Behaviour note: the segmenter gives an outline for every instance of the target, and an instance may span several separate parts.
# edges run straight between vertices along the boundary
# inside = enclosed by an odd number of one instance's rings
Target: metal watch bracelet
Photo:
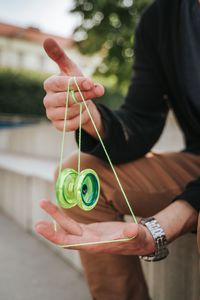
[[[167,241],[166,236],[164,231],[161,227],[157,220],[153,217],[148,217],[150,218],[141,219],[139,223],[147,227],[153,237],[153,238],[155,242],[155,252],[148,255],[140,256],[139,257],[144,260],[149,262],[154,261],[159,261],[167,257],[169,253],[169,251],[167,247]]]

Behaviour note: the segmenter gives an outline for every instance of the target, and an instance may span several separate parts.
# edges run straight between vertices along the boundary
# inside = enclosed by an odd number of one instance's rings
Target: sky
[[[64,36],[70,36],[73,30],[74,26],[78,23],[78,19],[76,16],[72,16],[69,12],[69,10],[73,5],[73,0],[30,0],[32,1],[24,0],[0,0],[0,21],[17,25],[24,27],[31,26],[37,27],[44,31],[48,33]]]

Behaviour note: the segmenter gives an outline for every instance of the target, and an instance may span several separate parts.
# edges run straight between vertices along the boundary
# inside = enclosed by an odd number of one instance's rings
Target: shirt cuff
[[[191,182],[187,185],[185,189],[182,193],[175,197],[174,201],[177,200],[183,200],[187,201],[198,213],[200,210],[200,178],[196,180]]]

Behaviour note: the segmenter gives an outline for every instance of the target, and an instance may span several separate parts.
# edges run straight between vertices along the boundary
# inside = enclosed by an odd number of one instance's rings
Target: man
[[[140,225],[122,222],[124,215],[130,213],[109,167],[86,110],[82,111],[83,127],[82,145],[81,168],[91,167],[96,170],[101,182],[101,196],[97,205],[91,212],[85,212],[76,207],[65,211],[65,215],[55,206],[46,200],[41,202],[41,207],[60,224],[60,229],[55,232],[51,224],[44,221],[38,222],[35,229],[45,237],[56,244],[67,244],[127,237],[136,237],[129,242],[82,247],[80,253],[93,299],[119,300],[128,299],[150,299],[137,254],[148,260],[157,260],[167,257],[166,240],[169,243],[179,236],[197,228],[198,213],[200,206],[200,98],[200,1],[192,0],[157,0],[144,12],[136,32],[134,69],[131,84],[123,106],[114,112],[103,106],[94,104],[90,99],[102,96],[104,92],[103,87],[84,77],[78,68],[64,53],[54,41],[48,39],[44,45],[47,53],[59,66],[61,70],[60,76],[53,76],[45,81],[44,86],[47,93],[44,103],[48,117],[57,129],[62,130],[65,107],[66,89],[70,76],[75,76],[87,102],[88,106],[113,162],[132,207],[137,216],[144,218],[152,216],[156,219],[143,219]],[[160,154],[148,153],[159,137],[164,126],[169,106],[173,109],[185,138],[186,147],[184,152]],[[68,130],[76,130],[79,125],[79,108],[70,98],[68,124]],[[64,163],[63,168],[77,168],[77,155],[73,155]],[[72,84],[77,99],[81,101],[76,85]]]

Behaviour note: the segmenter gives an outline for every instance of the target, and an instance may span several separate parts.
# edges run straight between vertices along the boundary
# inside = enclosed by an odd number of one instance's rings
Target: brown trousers
[[[187,183],[199,177],[200,173],[200,156],[186,153],[174,153],[160,154],[150,153],[144,157],[135,161],[120,165],[115,166],[117,172],[124,189],[134,211],[137,216],[146,217],[153,215],[167,206],[173,199],[177,195],[183,190]],[[89,286],[93,299],[100,300],[149,300],[148,291],[138,257],[133,255],[127,256],[123,255],[103,254],[88,254],[83,251],[80,252],[81,259]],[[91,168],[95,170],[100,178],[101,186],[101,195],[97,205],[91,212],[85,212],[77,207],[64,211],[70,216],[76,220],[85,223],[122,220],[125,214],[129,214],[129,210],[119,189],[117,183],[109,165],[105,162],[91,155],[81,154],[81,169]],[[63,165],[64,168],[72,168],[77,169],[77,154],[73,154]]]

